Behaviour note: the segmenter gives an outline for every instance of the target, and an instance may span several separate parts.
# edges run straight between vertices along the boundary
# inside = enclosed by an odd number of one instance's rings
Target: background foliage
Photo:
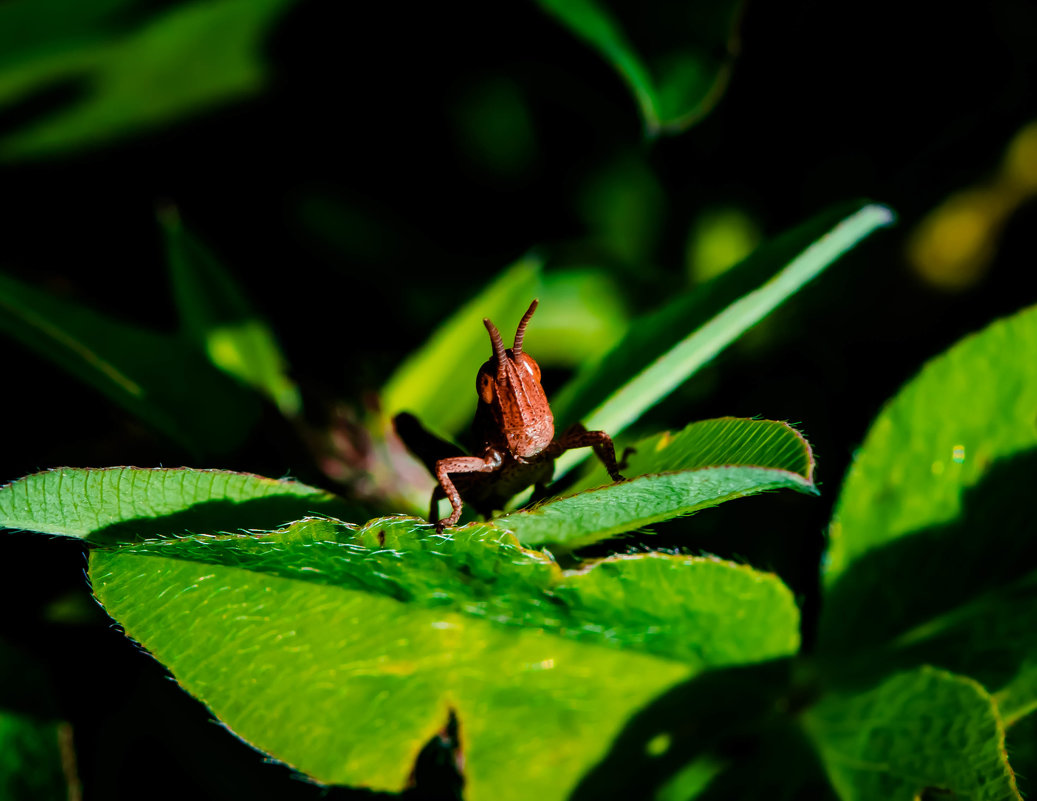
[[[545,368],[549,393],[620,338],[630,321],[729,265],[756,245],[851,197],[872,196],[899,211],[899,227],[866,244],[734,345],[637,424],[635,435],[729,414],[797,422],[819,454],[820,499],[788,493],[760,496],[660,526],[654,545],[715,554],[774,571],[795,592],[810,653],[819,622],[831,644],[841,635],[819,615],[817,565],[842,476],[882,404],[935,353],[1037,297],[1032,269],[1036,168],[1034,9],[1018,0],[999,0],[966,19],[934,4],[870,6],[866,17],[810,4],[691,4],[675,19],[668,4],[511,3],[488,11],[473,4],[358,9],[331,2],[146,2],[142,0],[11,0],[0,7],[0,329],[25,341],[36,297],[73,331],[88,330],[106,344],[107,385],[90,387],[6,339],[0,476],[7,480],[51,466],[129,464],[231,468],[300,479],[332,490],[358,478],[380,487],[396,472],[371,473],[359,422],[379,415],[372,398],[444,317],[465,306],[476,320],[487,312],[473,300],[493,281],[512,281],[491,316],[506,316],[534,290],[545,300],[527,342]],[[0,676],[7,676],[0,739],[29,727],[21,713],[55,708],[74,728],[79,777],[97,798],[133,798],[160,779],[168,792],[192,797],[315,798],[319,791],[258,760],[114,629],[86,597],[79,544],[13,533],[0,542],[0,562],[28,580],[0,587]],[[465,416],[451,400],[471,397],[473,376],[447,362],[433,380],[413,379],[391,391],[444,404],[443,433],[457,434]],[[926,685],[966,709],[980,697],[974,687],[930,671],[873,690],[889,700]],[[861,677],[846,675],[844,698],[816,710],[815,732],[830,718],[865,717],[873,697],[852,694]],[[695,761],[668,791],[674,799],[717,774],[738,752]],[[983,630],[985,617],[966,617],[918,648],[953,650],[955,632]],[[768,732],[776,765],[803,745],[780,729]],[[192,285],[227,287],[218,305],[191,305]],[[1028,610],[1026,582],[989,604]],[[17,741],[52,749],[53,732],[34,730]],[[906,514],[901,532],[941,523]],[[976,423],[1006,412],[996,395]],[[926,425],[925,398],[912,407],[912,425]],[[984,383],[970,367],[961,395]],[[920,481],[933,481],[933,462],[920,461]],[[292,371],[277,370],[276,337]],[[842,504],[838,524],[847,527],[856,512]],[[724,697],[727,675],[705,690]],[[224,372],[200,370],[204,354]],[[264,402],[236,382],[261,388]]]

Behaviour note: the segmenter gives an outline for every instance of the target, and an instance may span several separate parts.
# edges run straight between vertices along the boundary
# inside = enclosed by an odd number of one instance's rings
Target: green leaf
[[[63,801],[69,797],[69,790],[62,771],[62,756],[59,743],[62,736],[70,741],[70,730],[67,724],[62,724],[0,709],[0,797],[8,801]]]
[[[72,374],[194,453],[226,453],[240,444],[259,415],[258,405],[253,395],[212,368],[201,353],[179,339],[124,323],[0,274],[0,329]]]
[[[90,575],[97,597],[113,617],[239,736],[324,783],[358,785],[399,792],[406,784],[418,753],[455,713],[464,744],[466,799],[562,799],[605,753],[627,717],[660,693],[710,667],[758,662],[794,653],[798,645],[798,615],[791,593],[776,577],[715,559],[649,554],[606,559],[573,572],[562,571],[547,554],[521,548],[511,535],[485,523],[440,534],[414,518],[375,519],[359,530],[327,520],[303,520],[281,531],[255,536],[201,536],[149,541],[91,552]]]
[[[625,471],[627,475],[636,477],[612,484],[602,466],[574,488],[571,493],[495,519],[494,523],[513,532],[525,545],[553,544],[570,550],[680,515],[686,515],[732,499],[771,490],[788,488],[807,493],[816,493],[813,481],[814,460],[810,447],[800,434],[782,422],[728,418],[695,422],[674,436],[667,432],[639,441]]]
[[[533,355],[541,366],[557,366],[572,367],[601,356],[611,348],[626,331],[629,317],[624,304],[623,294],[609,275],[597,267],[570,268],[546,271],[542,278],[538,296],[541,300],[524,341],[524,348]],[[480,344],[489,352],[484,329],[479,328]]]
[[[75,768],[70,726],[57,719],[55,695],[45,664],[21,649],[0,638],[0,799],[16,801],[57,801],[77,797],[68,783],[75,781]]]
[[[866,693],[829,697],[806,713],[803,719],[822,756],[834,787],[844,801],[908,801],[927,795],[945,794],[980,801],[1020,799],[1004,750],[1005,735],[997,710],[989,694],[976,681],[936,669],[924,667],[894,676]]]
[[[175,297],[182,319],[184,333],[199,344],[214,365],[226,373],[266,395],[288,417],[295,417],[302,407],[298,389],[288,376],[286,362],[268,324],[250,304],[233,278],[210,251],[184,228],[175,209],[166,209],[160,214]]]
[[[476,405],[475,378],[479,368],[493,351],[481,319],[489,317],[502,331],[513,330],[540,287],[540,261],[528,257],[512,265],[470,301],[447,318],[423,346],[412,354],[392,375],[383,390],[381,398],[383,411],[390,417],[400,412],[411,412],[433,430],[449,435],[459,431],[472,421]]]
[[[992,691],[1011,681],[1021,664],[1037,655],[1037,521],[1032,512],[1032,476],[1037,468],[1037,308],[1030,308],[972,335],[932,361],[889,402],[874,422],[845,480],[832,523],[825,578],[828,595],[822,614],[819,647],[831,661],[842,661],[852,671],[864,647],[882,643],[906,656],[977,675]],[[968,659],[971,654],[996,654],[998,658]]]
[[[5,4],[0,19],[0,30],[29,30],[36,33],[0,61],[0,107],[24,100],[42,91],[71,86],[81,88],[81,96],[52,113],[23,126],[0,141],[0,159],[37,157],[97,144],[152,128],[223,102],[258,92],[265,80],[265,69],[260,60],[260,45],[264,32],[292,0],[218,0],[181,3],[158,11],[129,30],[122,19],[111,12],[128,3],[108,2],[59,3],[19,0]],[[61,21],[67,6],[81,6],[87,9],[71,11],[69,21]]]
[[[681,384],[722,350],[863,238],[893,221],[893,215],[885,206],[854,204],[820,216],[758,248],[747,260],[709,283],[687,293],[656,312],[632,323],[626,336],[603,358],[584,367],[551,402],[561,427],[582,419],[589,429],[601,429],[614,436]],[[586,456],[579,451],[564,455],[557,463],[556,476],[560,476]]]
[[[115,542],[198,531],[208,532],[274,528],[308,514],[349,515],[357,511],[335,495],[294,481],[269,479],[252,474],[215,470],[115,467],[99,469],[61,468],[34,474],[0,487],[0,523],[2,527],[81,538],[96,542]]]
[[[723,93],[734,57],[736,30],[741,11],[741,2],[725,2],[718,4],[682,4],[671,8],[664,5],[640,9],[638,31],[643,34],[655,32],[657,41],[649,43],[648,60],[631,44],[623,27],[612,15],[601,0],[539,0],[541,7],[577,36],[599,52],[623,78],[638,103],[647,135],[681,132],[697,122],[710,111]],[[644,21],[645,13],[653,17],[647,25]]]

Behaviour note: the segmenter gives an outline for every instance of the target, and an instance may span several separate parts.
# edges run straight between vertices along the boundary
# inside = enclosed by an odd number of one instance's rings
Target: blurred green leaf
[[[68,798],[78,798],[78,787],[69,787],[70,783],[75,783],[75,766],[70,726],[57,719],[55,695],[45,664],[21,648],[0,638],[0,799],[15,801],[64,801]]]
[[[613,279],[600,269],[591,267],[550,270],[543,274],[538,295],[541,301],[525,338],[524,346],[542,366],[562,366],[571,367],[601,356],[625,333],[629,317],[623,301],[623,295]],[[486,339],[484,329],[481,338]]]
[[[924,667],[894,676],[869,692],[827,698],[804,715],[804,724],[818,746],[835,789],[844,801],[881,801],[917,799],[925,795],[948,794],[961,799],[1020,799],[1004,750],[1005,734],[995,706],[989,694],[976,681],[940,670]]]
[[[736,208],[713,208],[698,217],[689,234],[686,259],[689,277],[696,283],[701,284],[716,277],[747,258],[758,245],[761,238],[761,233],[755,220],[744,211]]]
[[[625,152],[592,173],[577,197],[577,208],[588,229],[588,234],[595,248],[617,262],[642,275],[654,257],[658,242],[664,227],[667,202],[665,191],[644,154]]]
[[[635,48],[626,29],[612,14],[603,0],[539,0],[539,5],[574,34],[599,52],[623,78],[637,101],[647,134],[678,133],[696,123],[710,111],[723,93],[736,50],[736,31],[743,4],[738,0],[719,3],[661,4],[637,8],[636,31],[641,36],[653,35],[654,39]]]
[[[494,523],[513,532],[526,546],[550,543],[570,550],[658,522],[711,507],[728,500],[766,491],[786,488],[815,494],[813,479],[814,460],[809,446],[800,434],[783,422],[724,418],[693,423],[675,435],[668,432],[639,441],[624,473],[636,477],[612,484],[603,468],[591,474],[568,494],[495,519]]]
[[[270,327],[248,301],[237,283],[207,247],[185,229],[174,209],[166,209],[159,215],[163,226],[174,295],[182,320],[184,333],[199,344],[217,368],[268,396],[287,418],[297,416],[301,409],[301,400],[297,387],[288,377],[286,363]]]
[[[520,182],[532,172],[537,155],[536,131],[527,101],[515,81],[503,76],[486,76],[480,72],[476,81],[462,92],[453,109],[453,116],[458,129],[460,155],[481,171],[487,172],[499,180]]]
[[[109,317],[0,274],[0,330],[101,392],[193,453],[226,453],[241,443],[258,416],[258,405],[253,394],[212,368],[200,351],[175,337],[146,330]]]
[[[77,87],[82,95],[48,115],[31,122],[0,140],[0,159],[37,157],[107,142],[258,91],[266,78],[260,52],[261,39],[275,18],[292,0],[201,0],[168,6],[133,26],[114,13],[127,4],[108,0],[104,3],[15,0],[4,5],[0,14],[0,29],[11,31],[27,30],[35,34],[0,61],[0,107],[21,101],[39,92],[60,87]],[[62,22],[67,6],[84,6]]]
[[[269,479],[252,474],[217,470],[117,467],[92,469],[60,468],[34,474],[0,487],[0,527],[82,538],[100,542],[189,533],[274,528],[310,514],[348,517],[357,511],[344,500],[324,491],[294,481]]]
[[[381,398],[383,411],[389,417],[401,412],[411,412],[432,429],[443,434],[455,434],[472,421],[476,405],[475,380],[479,367],[493,353],[482,320],[490,317],[507,338],[540,288],[540,262],[530,256],[512,265],[469,302],[449,316],[424,344],[399,366],[385,385]]]
[[[71,738],[67,724],[44,720],[0,709],[0,797],[6,801],[66,801],[69,797],[69,790],[62,769],[62,757],[59,742],[63,730],[67,732],[64,736]]]
[[[606,355],[582,369],[551,402],[560,427],[582,420],[589,429],[601,429],[614,436],[678,386],[738,337],[867,235],[893,221],[893,214],[883,206],[859,203],[826,213],[760,247],[746,261],[707,284],[682,295],[658,311],[631,323],[627,335]],[[556,476],[560,476],[585,457],[585,452],[575,451],[564,455],[557,463]]]
[[[1022,664],[1037,657],[1037,523],[1032,512],[1031,477],[1037,468],[1037,306],[995,323],[962,341],[932,361],[891,400],[875,420],[846,478],[830,530],[825,575],[827,598],[822,614],[819,647],[832,661],[844,661],[846,670],[860,670],[863,647],[882,643],[901,659],[913,658],[977,675],[993,690],[1012,680]]]
[[[716,776],[731,766],[730,763],[711,756],[703,756],[694,760],[679,771],[655,794],[654,801],[691,801],[699,796]]]
[[[627,718],[659,693],[711,667],[752,663],[791,654],[798,648],[798,613],[790,592],[776,577],[712,558],[646,554],[605,559],[572,572],[561,571],[548,554],[522,549],[509,534],[484,523],[439,534],[414,518],[376,519],[359,529],[323,520],[305,520],[281,531],[255,536],[199,536],[151,541],[91,552],[90,576],[97,598],[133,639],[141,643],[239,736],[322,782],[398,791],[405,787],[420,749],[456,715],[464,742],[466,799],[562,799],[606,752]]]

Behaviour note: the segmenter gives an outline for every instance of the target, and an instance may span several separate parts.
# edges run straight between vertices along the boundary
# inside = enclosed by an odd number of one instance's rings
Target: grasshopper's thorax
[[[500,449],[521,461],[534,457],[550,444],[554,436],[553,415],[540,382],[541,372],[535,360],[521,350],[525,328],[538,302],[534,301],[518,326],[514,347],[505,350],[499,332],[488,319],[484,321],[491,338],[494,356],[481,367],[477,377],[477,390],[481,401],[477,418],[480,430],[477,434],[484,439],[486,445]]]

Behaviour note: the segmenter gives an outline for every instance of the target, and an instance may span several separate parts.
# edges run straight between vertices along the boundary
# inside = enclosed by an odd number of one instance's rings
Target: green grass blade
[[[876,419],[846,477],[833,520],[824,579],[828,595],[821,620],[820,650],[851,669],[863,648],[883,643],[906,649],[917,660],[934,661],[957,670],[979,670],[992,688],[1009,681],[1021,664],[1037,655],[1035,580],[1037,573],[1037,519],[1033,516],[1032,477],[1037,469],[1037,306],[1000,321],[963,340],[932,361],[889,402]],[[965,654],[993,654],[986,667],[962,661]],[[959,638],[955,647],[945,638],[955,632]],[[1012,621],[1020,622],[1013,634]]]
[[[925,667],[893,676],[872,691],[828,698],[806,713],[804,723],[824,761],[832,784],[843,801],[881,801],[947,794],[956,798],[1008,801],[1021,799],[1006,757],[1004,729],[991,696],[974,680],[935,669]]]
[[[626,337],[602,359],[581,371],[551,403],[562,426],[582,419],[589,429],[601,429],[615,436],[649,408],[670,393],[739,336],[873,231],[891,223],[894,215],[884,206],[855,204],[850,211],[845,208],[826,213],[762,246],[746,261],[701,288],[692,291],[652,315],[633,322]],[[556,475],[561,476],[586,455],[574,451],[558,460]]]
[[[566,799],[582,775],[601,759],[630,715],[662,692],[709,668],[758,662],[789,655],[798,648],[798,614],[791,593],[776,577],[715,559],[656,554],[606,559],[572,573],[561,570],[548,554],[522,549],[508,533],[484,523],[437,534],[420,520],[399,517],[375,520],[359,529],[323,520],[303,520],[282,531],[256,536],[198,536],[145,542],[92,552],[90,574],[95,594],[111,615],[238,735],[321,782],[401,791],[420,751],[455,713],[464,740],[466,797],[470,800]]]
[[[260,44],[271,23],[293,0],[223,0],[180,3],[158,11],[127,32],[118,16],[110,13],[123,3],[106,0],[97,12],[75,11],[65,23],[68,3],[55,10],[54,3],[19,0],[5,4],[0,20],[15,31],[28,30],[36,32],[0,61],[0,107],[26,99],[36,93],[62,85],[82,86],[82,97],[37,120],[31,121],[0,139],[0,158],[7,160],[40,157],[111,141],[258,91],[264,83],[266,70],[260,58]]]
[[[789,489],[809,493],[816,492],[813,481],[814,460],[809,446],[800,434],[783,422],[723,418],[693,423],[677,434],[664,433],[639,441],[625,471],[630,479],[613,484],[601,467],[563,496],[498,518],[493,522],[513,532],[526,545],[550,544],[570,550],[655,523],[715,506],[728,500],[777,489]]]
[[[357,510],[332,494],[298,482],[265,478],[253,474],[216,470],[114,467],[98,469],[61,468],[34,474],[0,487],[0,527],[82,538],[99,543],[194,532],[237,531],[247,529],[271,529],[310,513],[347,517]]]
[[[259,415],[258,403],[252,395],[213,368],[202,355],[186,342],[113,319],[65,299],[60,298],[0,274],[0,330],[82,380],[194,453],[225,453],[240,444]]]
[[[268,324],[251,305],[234,279],[208,248],[184,228],[175,209],[166,209],[160,214],[174,295],[181,317],[185,334],[199,344],[214,365],[227,374],[263,393],[288,417],[295,417],[301,410],[301,399],[298,389],[288,376],[286,361]]]

